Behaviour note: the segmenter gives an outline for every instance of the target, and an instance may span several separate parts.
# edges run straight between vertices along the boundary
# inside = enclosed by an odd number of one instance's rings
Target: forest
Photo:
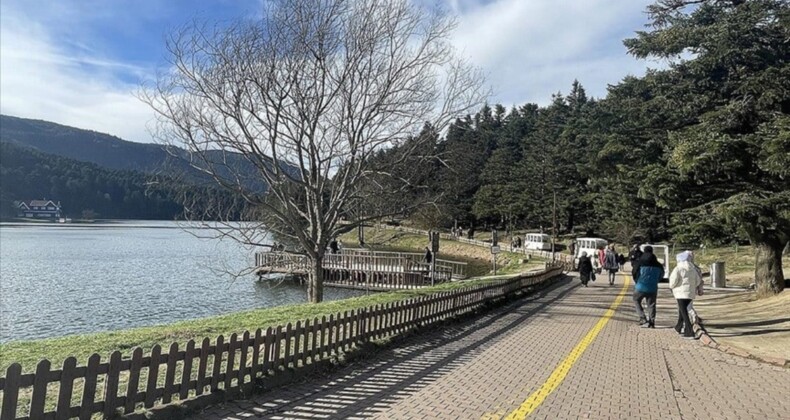
[[[420,153],[438,156],[434,164],[418,166],[425,184],[414,188],[408,200],[431,195],[434,205],[411,217],[424,226],[520,229],[552,231],[555,196],[558,233],[598,234],[621,242],[670,240],[690,244],[717,244],[748,240],[758,248],[757,278],[768,279],[767,286],[779,291],[784,280],[781,268],[781,254],[790,239],[790,42],[790,4],[774,0],[705,2],[659,1],[648,9],[652,22],[649,28],[624,41],[629,53],[639,58],[661,59],[669,65],[611,85],[605,98],[589,98],[580,82],[574,80],[567,94],[555,93],[548,105],[526,104],[508,109],[500,105],[486,106],[475,114],[455,121],[443,137],[426,126],[420,135],[434,140]],[[382,152],[377,158],[387,160],[389,152]]]
[[[184,217],[184,203],[192,197],[201,197],[201,201],[208,206],[224,200],[226,210],[235,208],[235,202],[230,194],[214,187],[183,183],[166,177],[152,175],[130,170],[111,170],[94,164],[43,153],[6,142],[0,142],[0,180],[0,213],[5,218],[17,217],[14,201],[46,198],[61,202],[63,213],[66,217],[79,218],[172,220]]]

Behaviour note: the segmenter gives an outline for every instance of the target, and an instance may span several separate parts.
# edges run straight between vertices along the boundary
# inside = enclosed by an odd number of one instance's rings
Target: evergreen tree
[[[670,106],[689,116],[686,123],[670,131],[667,138],[666,165],[648,173],[647,180],[658,194],[660,205],[681,213],[676,219],[678,237],[710,239],[720,235],[722,230],[744,231],[756,248],[757,257],[755,277],[759,294],[779,293],[784,287],[781,253],[790,238],[790,134],[790,90],[788,83],[790,76],[790,3],[782,0],[660,0],[649,8],[653,28],[625,42],[631,53],[638,57],[653,57],[673,60],[671,68],[656,77],[661,86],[659,91]],[[687,59],[677,57],[686,53]]]

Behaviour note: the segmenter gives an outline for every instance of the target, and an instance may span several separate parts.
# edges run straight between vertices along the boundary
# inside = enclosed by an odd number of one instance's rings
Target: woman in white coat
[[[698,288],[702,281],[699,272],[690,260],[692,252],[686,251],[677,255],[677,265],[669,276],[670,287],[678,305],[678,320],[674,328],[678,333],[683,335],[687,339],[694,339],[695,337],[688,311],[689,305],[696,296]]]

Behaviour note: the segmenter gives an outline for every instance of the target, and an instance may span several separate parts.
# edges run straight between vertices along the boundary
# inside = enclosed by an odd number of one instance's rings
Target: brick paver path
[[[198,419],[291,418],[467,419],[504,418],[520,407],[528,397],[545,383],[557,366],[599,321],[620,291],[624,277],[611,287],[599,275],[599,281],[584,289],[576,280],[565,279],[552,288],[490,312],[481,317],[412,338],[371,358],[334,372],[330,377],[320,378],[261,394],[251,400],[234,402],[210,408],[194,417]],[[638,328],[629,289],[620,307],[554,390],[528,417],[546,419],[583,418],[671,419],[680,418],[719,419],[790,419],[790,371],[703,347],[699,342],[681,339],[671,327],[676,319],[676,308],[668,290],[661,289],[656,330]]]

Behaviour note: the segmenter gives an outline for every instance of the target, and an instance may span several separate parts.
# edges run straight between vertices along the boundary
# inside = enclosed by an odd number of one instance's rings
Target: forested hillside
[[[186,151],[178,148],[168,148],[159,144],[130,142],[108,134],[57,124],[51,122],[0,115],[0,141],[34,149],[40,152],[95,164],[102,167],[114,170],[132,170],[150,174],[164,175],[179,178],[186,183],[202,183],[212,181],[211,177],[192,166],[204,167],[199,160],[190,159]],[[245,160],[236,154],[210,150],[205,157],[211,160],[219,176],[228,176],[232,173],[247,173],[252,174],[245,182],[247,188],[259,192],[267,189],[264,182],[254,176],[256,169]]]
[[[147,219],[172,220],[183,216],[182,200],[185,195],[199,196],[207,205],[223,199],[227,203],[226,210],[233,206],[233,201],[227,193],[218,191],[214,188],[179,184],[162,177],[155,179],[149,175],[135,171],[110,170],[97,165],[42,153],[2,141],[0,145],[0,208],[3,217],[16,217],[13,201],[45,198],[61,202],[65,216],[80,218],[84,216],[106,218]]]
[[[20,118],[0,114],[0,140],[32,148],[45,153],[96,164],[110,169],[123,170],[134,170],[144,172],[159,171],[167,159],[167,154],[160,145],[129,142],[110,135],[89,130],[71,127],[45,121]]]

